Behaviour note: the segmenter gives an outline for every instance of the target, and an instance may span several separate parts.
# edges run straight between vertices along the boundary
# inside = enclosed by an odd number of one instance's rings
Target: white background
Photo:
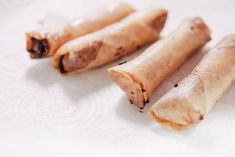
[[[31,60],[25,50],[25,32],[37,28],[61,22],[87,13],[97,7],[113,1],[109,0],[73,0],[49,1],[43,0],[39,1],[33,0],[0,0],[0,157],[41,157],[64,156],[68,157],[89,156],[174,156],[234,156],[235,136],[235,85],[224,95],[201,124],[194,128],[185,132],[176,132],[170,131],[154,123],[145,113],[141,114],[134,106],[130,105],[124,93],[111,81],[106,72],[107,68],[116,65],[119,61],[85,73],[68,77],[60,75],[56,70],[51,67],[49,59],[41,60]],[[213,40],[200,52],[194,56],[156,90],[147,109],[172,86],[188,74],[206,52],[218,41],[224,36],[235,31],[235,0],[197,0],[193,1],[185,0],[125,0],[139,9],[151,6],[161,6],[169,9],[169,16],[167,24],[162,35],[163,36],[174,30],[181,20],[190,16],[201,16],[213,30]],[[129,60],[134,56],[130,56],[121,60]]]

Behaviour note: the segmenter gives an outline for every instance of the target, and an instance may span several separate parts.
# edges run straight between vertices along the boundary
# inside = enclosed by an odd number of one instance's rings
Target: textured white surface
[[[130,105],[127,99],[120,89],[114,85],[107,75],[106,69],[121,61],[82,74],[66,77],[61,75],[51,67],[50,60],[30,60],[25,50],[25,39],[24,32],[40,27],[44,21],[44,25],[51,25],[86,13],[98,5],[113,2],[109,0],[73,0],[49,1],[43,0],[39,1],[33,0],[0,0],[0,117],[0,156],[4,157],[61,156],[97,156],[101,155],[110,156],[118,155],[147,156],[218,156],[234,156],[235,134],[235,84],[220,100],[201,124],[189,131],[177,133],[167,130],[156,124],[145,114],[139,113],[138,109]],[[154,94],[148,107],[178,81],[185,77],[208,49],[224,36],[235,31],[235,4],[234,0],[199,0],[195,1],[179,0],[175,1],[169,0],[129,0],[135,7],[142,8],[153,5],[166,7],[171,12],[163,36],[172,31],[184,17],[199,15],[204,18],[213,30],[213,39],[204,50],[194,56],[182,67],[159,87]],[[130,60],[131,56],[121,60]]]

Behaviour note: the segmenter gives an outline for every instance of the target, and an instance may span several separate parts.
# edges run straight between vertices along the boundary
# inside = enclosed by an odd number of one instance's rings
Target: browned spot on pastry
[[[114,56],[119,56],[120,54],[120,52],[118,52],[114,54],[116,55]]]
[[[194,26],[191,26],[190,29],[193,30],[194,30]]]
[[[117,48],[117,51],[123,51],[125,49],[121,46]]]
[[[134,92],[133,91],[129,92],[133,95],[134,95]]]
[[[125,51],[124,47],[121,46],[117,48],[116,51],[115,56],[121,56],[124,51],[125,53]]]
[[[150,102],[148,98],[147,100],[143,100],[143,106],[145,106],[139,109],[143,109],[146,105],[147,104]]]
[[[148,98],[144,103],[146,104],[150,102]]]
[[[120,63],[117,65],[121,65],[127,63],[127,61],[124,61]]]
[[[174,87],[178,87],[178,84],[175,84]]]
[[[141,92],[143,93],[147,91],[143,88],[141,88]]]
[[[130,104],[133,104],[133,101],[131,100],[129,100]]]
[[[137,45],[136,48],[136,50],[138,50],[142,48],[142,46],[141,45]]]
[[[46,39],[37,39],[32,37],[31,40],[30,45],[27,46],[27,49],[30,53],[31,58],[41,58],[46,57],[49,51],[49,47],[48,40]]]
[[[200,115],[199,120],[203,120],[204,118],[204,116],[202,115]]]

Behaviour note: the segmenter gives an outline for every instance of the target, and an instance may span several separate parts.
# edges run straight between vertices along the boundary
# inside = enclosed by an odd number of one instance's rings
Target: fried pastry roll
[[[149,102],[149,98],[152,93],[157,86],[167,77],[175,71],[191,54],[195,53],[199,49],[203,47],[210,39],[211,31],[201,18],[197,17],[184,20],[179,26],[176,30],[167,37],[157,42],[151,46],[144,52],[142,54],[126,64],[120,65],[113,67],[108,70],[111,77],[116,84],[126,93],[129,98],[130,102],[136,105],[141,109],[144,109],[145,104]]]
[[[118,23],[116,23],[101,30],[77,39],[71,41],[62,46],[53,57],[53,63],[54,67],[59,68],[62,73],[69,73],[80,72],[106,64],[119,58],[132,52],[142,46],[153,42],[157,40],[162,29],[165,23],[167,16],[167,12],[165,9],[151,8],[153,9],[144,10],[136,12],[132,14]]]
[[[30,54],[31,58],[39,58],[48,57],[54,55],[57,49],[65,43],[75,38],[94,32],[106,26],[114,23],[121,20],[122,19],[135,11],[136,10],[127,4],[123,3],[114,3],[106,8],[98,10],[92,14],[83,18],[79,19],[60,27],[46,30],[38,30],[26,33],[27,45],[27,49]]]
[[[191,74],[178,84],[178,86],[172,89],[155,104],[152,107],[149,112],[150,116],[156,121],[163,125],[171,128],[180,130],[188,128],[200,122],[211,109],[216,102],[220,99],[223,94],[231,85],[235,78],[235,34],[226,37],[219,42],[202,60],[196,67]]]

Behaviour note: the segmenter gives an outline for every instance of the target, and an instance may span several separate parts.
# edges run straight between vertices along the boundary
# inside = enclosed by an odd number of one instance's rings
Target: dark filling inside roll
[[[31,40],[31,48],[28,49],[28,50],[30,53],[31,58],[41,58],[46,57],[49,51],[49,45],[47,39],[36,39],[32,37]]]
[[[63,55],[60,59],[59,64],[59,69],[61,73],[66,73],[66,72],[64,68],[63,60],[64,56]]]

